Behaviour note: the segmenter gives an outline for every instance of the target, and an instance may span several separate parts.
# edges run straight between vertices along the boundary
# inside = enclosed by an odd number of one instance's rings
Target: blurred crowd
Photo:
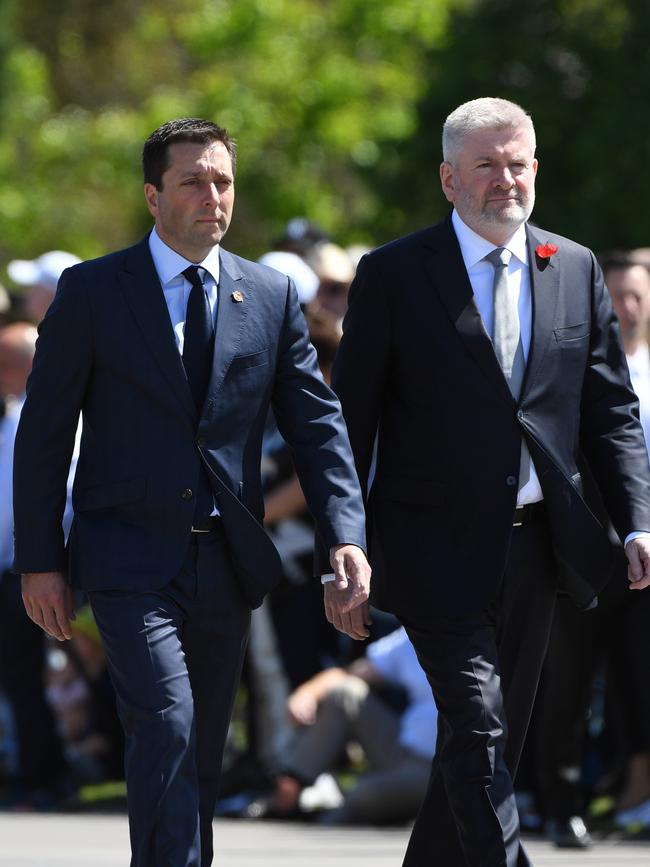
[[[281,554],[285,578],[254,614],[245,670],[228,741],[218,814],[251,818],[306,818],[327,823],[401,824],[414,818],[425,791],[435,747],[437,716],[430,689],[404,632],[392,617],[374,610],[370,638],[359,645],[336,632],[324,619],[321,583],[311,575],[314,528],[287,448],[271,416],[267,423],[262,460],[267,528]],[[36,327],[48,309],[62,270],[80,260],[70,253],[52,250],[33,259],[6,263],[7,289],[0,289],[0,808],[18,811],[81,807],[87,787],[122,779],[122,736],[99,637],[89,607],[79,598],[72,640],[61,645],[49,639],[28,619],[22,606],[19,577],[12,573],[11,469],[14,437],[37,338]],[[583,614],[560,596],[546,665],[516,790],[523,826],[566,846],[589,843],[588,832],[575,834],[575,823],[650,839],[650,685],[643,665],[650,655],[650,592],[627,594],[625,558],[621,550],[620,573],[601,596],[598,607]],[[327,382],[341,334],[349,290],[363,247],[339,247],[318,225],[296,217],[259,261],[293,278],[323,376]],[[650,249],[606,253],[600,258],[618,319],[646,438],[650,444]],[[71,490],[75,461],[73,454],[65,523],[72,521]]]

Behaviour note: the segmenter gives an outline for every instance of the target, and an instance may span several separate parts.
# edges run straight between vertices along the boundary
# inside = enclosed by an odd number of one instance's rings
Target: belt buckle
[[[521,512],[521,516],[523,519],[523,514],[525,510],[525,506],[521,506],[523,507],[517,507],[515,510],[515,517],[517,512]],[[521,521],[513,521],[512,527],[518,527],[523,526],[523,520]]]
[[[209,533],[212,531],[209,529],[201,529],[192,527],[191,529],[191,533],[199,534],[200,533]]]

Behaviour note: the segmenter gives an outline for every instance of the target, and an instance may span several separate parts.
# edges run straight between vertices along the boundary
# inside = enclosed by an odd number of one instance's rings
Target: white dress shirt
[[[192,286],[182,273],[186,268],[197,264],[186,259],[162,241],[154,228],[149,236],[149,246],[152,257],[161,285],[176,339],[177,346],[181,355],[183,351],[185,322],[187,305]],[[219,267],[219,245],[211,249],[206,258],[197,266],[205,270],[204,287],[209,301],[214,327],[216,320],[218,297]]]
[[[192,286],[182,273],[188,267],[196,265],[206,271],[203,282],[213,319],[213,327],[216,327],[216,319],[218,303],[218,286],[220,270],[219,253],[219,245],[214,246],[201,263],[194,263],[184,257],[164,243],[157,233],[154,227],[149,237],[149,246],[155,268],[159,278],[175,335],[176,343],[182,357],[187,305]],[[218,515],[219,512],[215,504],[211,516]]]
[[[493,334],[493,295],[494,267],[484,258],[497,247],[476,233],[466,225],[454,209],[452,216],[452,222],[459,244],[479,312],[488,335]],[[518,292],[518,309],[522,347],[526,363],[529,355],[532,332],[532,297],[525,226],[523,223],[503,246],[512,254],[507,271],[508,286]],[[528,481],[518,490],[517,501],[518,506],[541,501],[543,494],[537,473],[531,457]]]

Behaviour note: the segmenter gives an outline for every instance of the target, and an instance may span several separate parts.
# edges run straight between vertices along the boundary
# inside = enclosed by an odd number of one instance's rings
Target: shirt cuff
[[[321,583],[324,584],[329,583],[333,581],[335,581],[336,577],[334,573],[326,573],[321,576]]]
[[[636,531],[629,534],[625,537],[625,539],[623,544],[624,548],[630,540],[631,541],[639,537],[646,536],[650,537],[650,531]]]

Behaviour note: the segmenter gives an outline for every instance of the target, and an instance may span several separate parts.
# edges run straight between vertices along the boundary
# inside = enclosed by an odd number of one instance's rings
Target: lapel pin
[[[234,303],[239,303],[243,302],[244,298],[242,293],[238,290],[231,292],[231,297]]]

